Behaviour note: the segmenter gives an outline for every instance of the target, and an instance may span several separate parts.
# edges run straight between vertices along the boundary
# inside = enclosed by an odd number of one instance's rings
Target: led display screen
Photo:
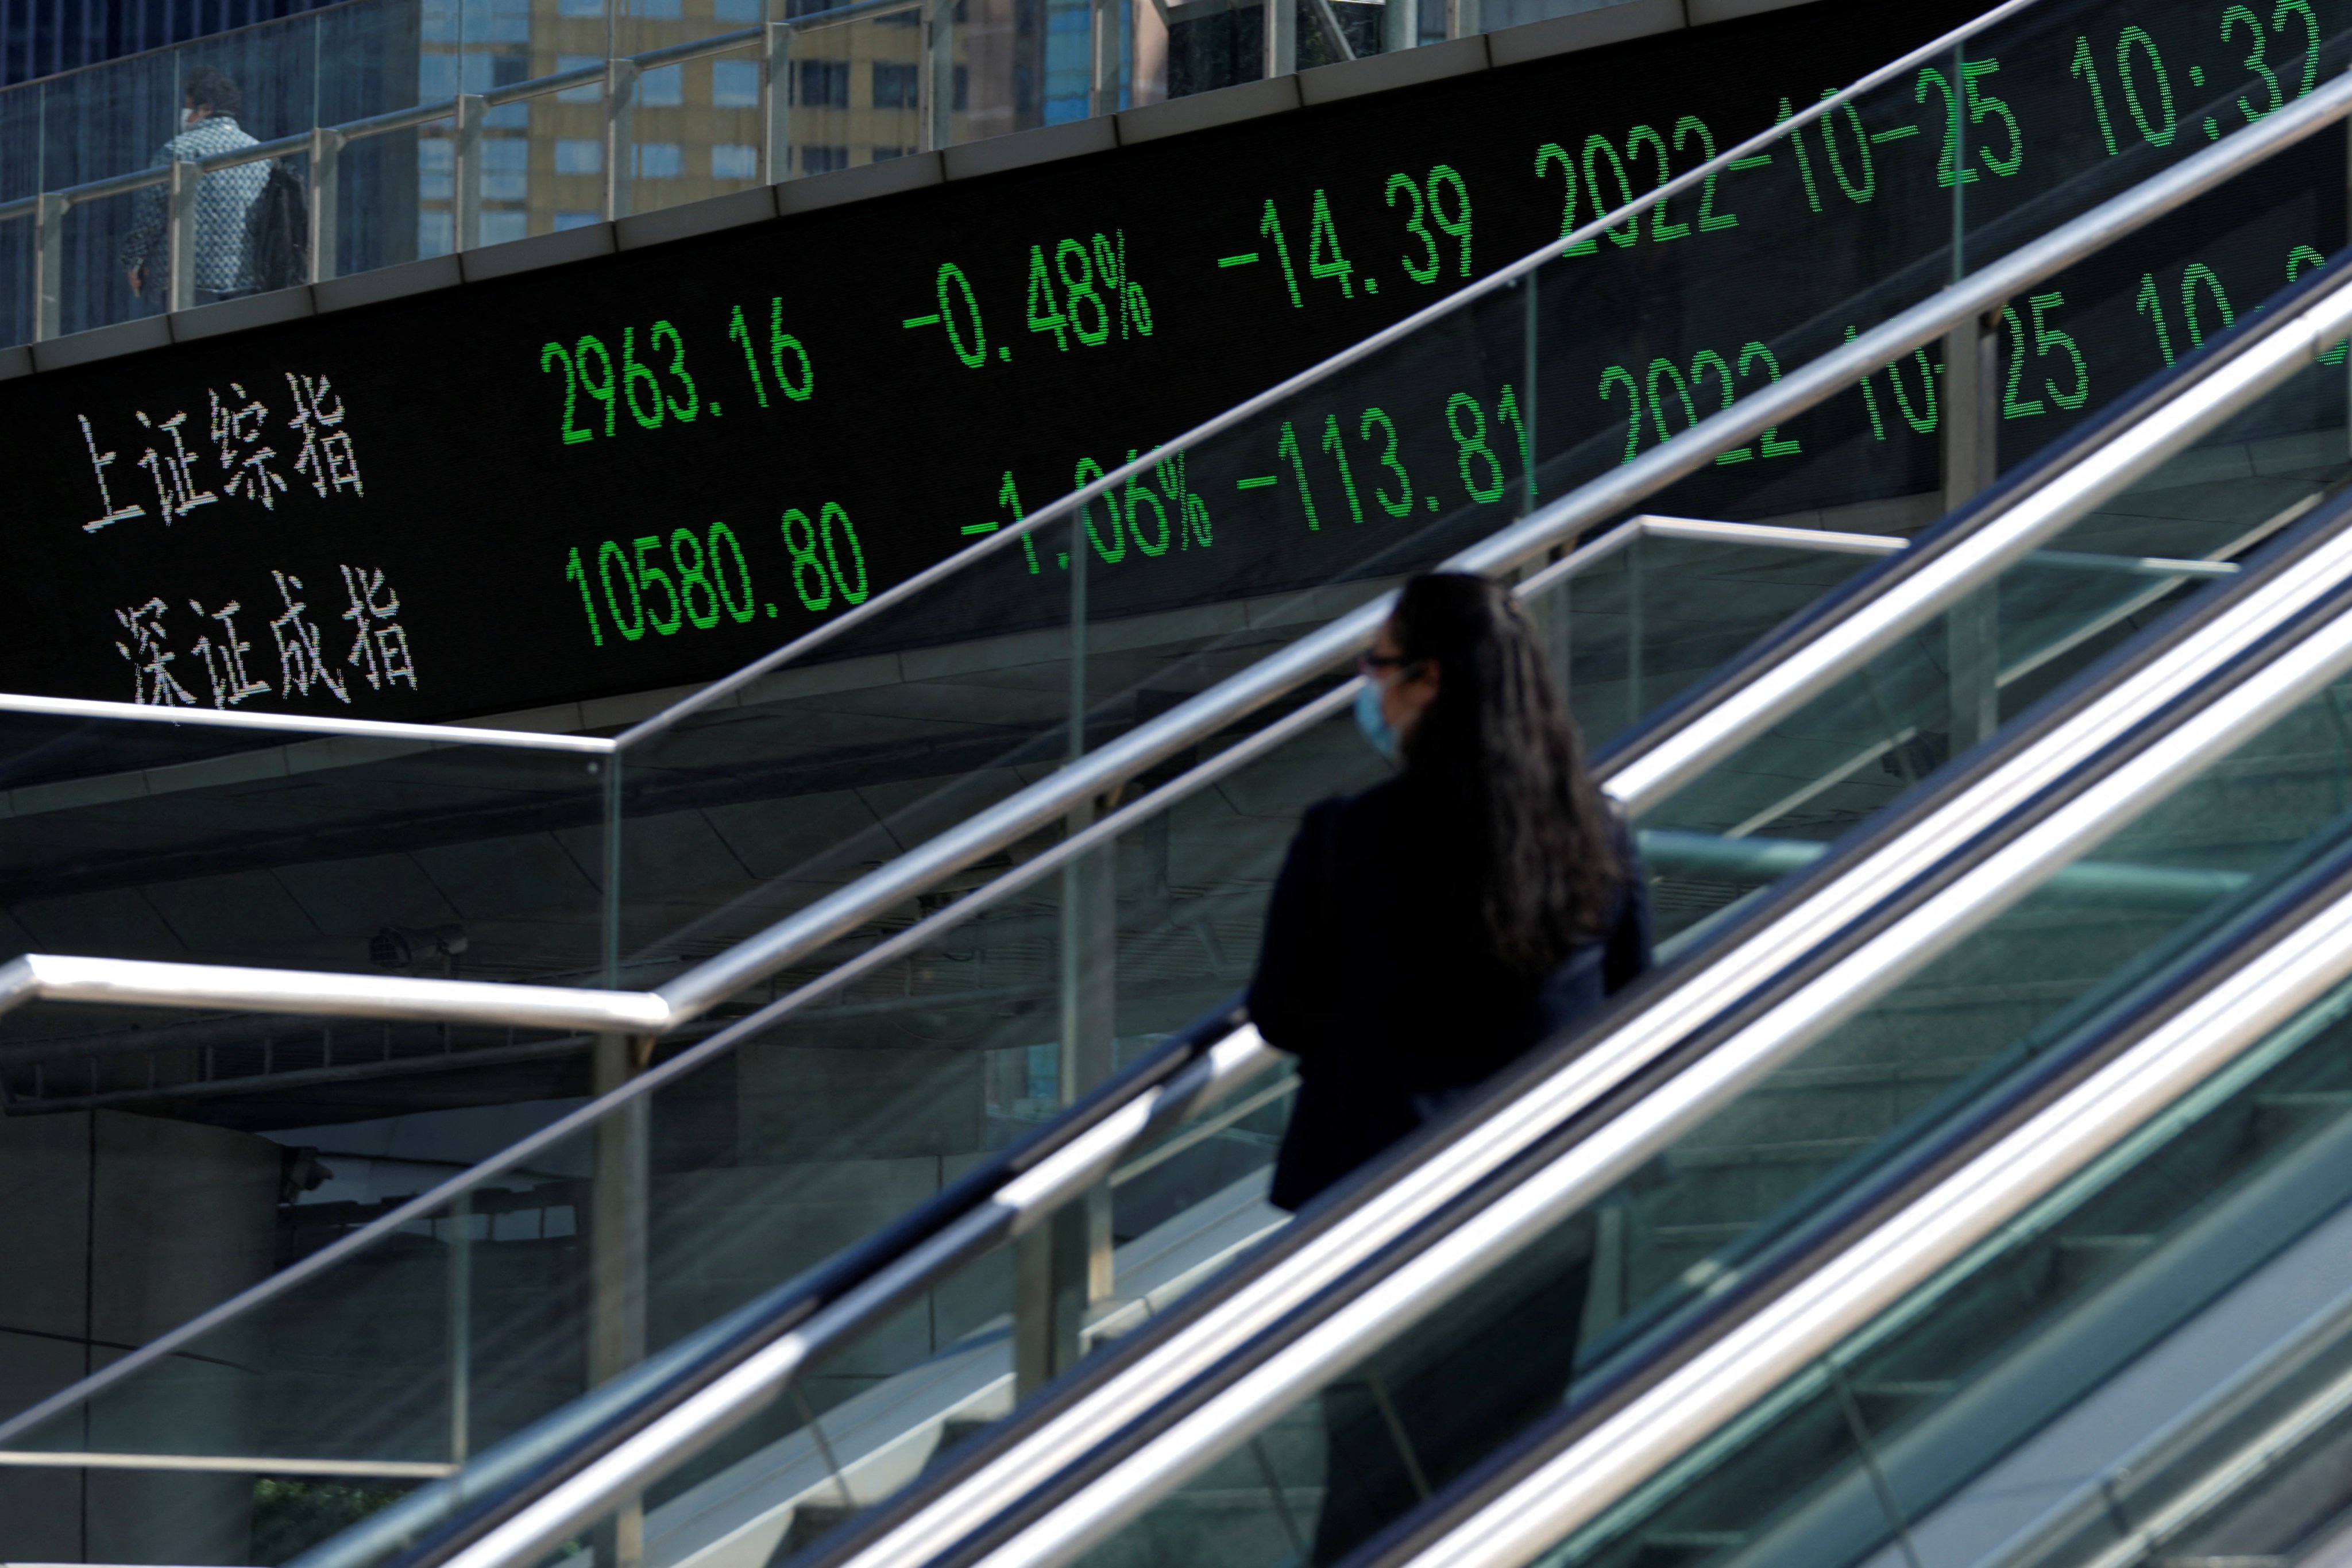
[[[16,691],[431,721],[716,678],[1130,457],[1162,449],[1152,471],[856,647],[1057,624],[1083,579],[1090,616],[1198,604],[1419,563],[1627,459],[1976,265],[2313,89],[2352,0],[2040,8],[1642,218],[1195,451],[1164,447],[1177,434],[1762,129],[1977,10],[1948,0],[1828,0],[1761,16],[1570,54],[3,384],[16,610],[0,628],[0,670]],[[2346,156],[2337,130],[2013,302],[2003,314],[2003,450],[2027,452],[2194,348],[2342,243]],[[1927,350],[1717,462],[1659,510],[1759,518],[1937,487],[1938,366]]]

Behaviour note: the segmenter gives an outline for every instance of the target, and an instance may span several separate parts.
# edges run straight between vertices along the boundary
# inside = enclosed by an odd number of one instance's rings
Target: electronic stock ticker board
[[[1737,142],[1972,15],[1969,3],[1822,3],[822,212],[2,384],[16,607],[0,626],[0,685],[17,692],[433,721],[719,677],[1020,515]],[[2336,68],[2352,0],[2171,0],[2096,6],[2047,0],[1971,46],[1545,269],[1533,299],[1508,290],[1097,502],[1078,528],[1050,528],[882,635],[912,641],[1058,621],[1068,614],[1074,539],[1096,615],[1186,604],[1424,562],[1507,520],[1533,489],[1556,496],[1919,298],[1949,270],[1956,216],[1979,262],[2299,96]],[[2344,243],[2343,135],[2318,138],[2009,309],[2003,447],[2016,457],[2170,363]],[[1925,351],[1686,480],[1669,509],[1748,518],[1936,487],[1936,365]]]

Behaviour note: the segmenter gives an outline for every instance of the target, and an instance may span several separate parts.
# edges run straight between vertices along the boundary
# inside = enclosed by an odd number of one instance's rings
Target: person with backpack
[[[194,301],[201,305],[254,291],[248,229],[249,215],[271,176],[268,163],[255,162],[202,174],[194,204],[195,226],[193,246]],[[215,67],[198,66],[190,70],[185,81],[180,133],[163,143],[155,165],[201,159],[257,145],[257,139],[241,129],[237,118],[243,110],[241,90],[234,80]],[[162,254],[167,226],[167,188],[148,186],[138,193],[135,220],[119,255],[133,293],[168,299],[168,289],[162,287],[170,258]]]
[[[1296,1210],[1447,1111],[1523,1053],[1572,1027],[1651,966],[1651,924],[1646,881],[1624,821],[1585,771],[1580,742],[1535,629],[1507,589],[1472,574],[1427,574],[1408,581],[1360,668],[1358,725],[1401,773],[1371,790],[1310,807],[1278,877],[1246,1005],[1265,1041],[1297,1057],[1301,1088],[1276,1163],[1270,1201]],[[1332,1563],[1563,1395],[1572,1374],[1590,1267],[1591,1226],[1573,1220],[1324,1392],[1325,1498],[1309,1561]]]

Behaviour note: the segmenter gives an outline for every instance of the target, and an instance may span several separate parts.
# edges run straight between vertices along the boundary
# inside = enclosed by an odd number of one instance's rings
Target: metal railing
[[[604,114],[603,217],[608,221],[629,213],[629,153],[638,80],[647,71],[756,47],[759,51],[759,180],[771,184],[790,177],[791,53],[799,36],[898,13],[921,12],[923,69],[919,75],[919,149],[947,145],[953,69],[952,34],[946,20],[955,0],[855,0],[850,4],[789,19],[755,25],[520,81],[311,130],[199,159],[181,160],[0,203],[0,224],[28,219],[34,225],[34,342],[49,341],[60,333],[66,217],[77,205],[161,187],[165,193],[165,248],[171,311],[194,306],[195,201],[202,177],[229,169],[297,155],[307,159],[310,174],[309,283],[337,278],[337,221],[341,159],[347,148],[370,138],[449,121],[454,131],[455,247],[461,251],[479,247],[483,165],[482,132],[491,110],[590,85],[601,86]]]

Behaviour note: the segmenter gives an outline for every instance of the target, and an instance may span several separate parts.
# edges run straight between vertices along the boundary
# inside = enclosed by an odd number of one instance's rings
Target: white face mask
[[[184,108],[181,118],[181,124],[184,131],[193,129],[199,121],[199,111],[192,108]]]

